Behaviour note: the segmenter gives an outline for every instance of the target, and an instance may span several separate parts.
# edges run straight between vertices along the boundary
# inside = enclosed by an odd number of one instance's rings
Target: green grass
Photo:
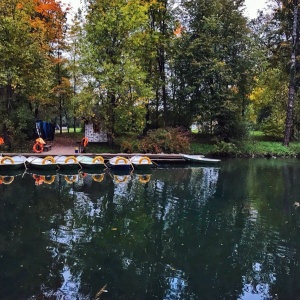
[[[300,144],[298,143],[292,144],[288,147],[283,146],[281,142],[260,141],[258,142],[247,141],[247,142],[242,143],[239,149],[240,152],[245,155],[256,156],[294,156],[299,154],[300,152]]]
[[[82,128],[75,128],[75,132],[77,133],[81,133],[82,132]],[[68,133],[68,129],[64,127],[62,129],[62,133]],[[74,129],[73,127],[71,128],[70,126],[69,131],[69,133],[74,133]],[[56,135],[57,133],[60,134],[60,130],[55,130]]]
[[[211,140],[206,136],[201,137],[201,135],[195,136],[194,140],[191,144],[191,154],[218,155],[222,155],[256,157],[272,156],[281,157],[291,157],[300,156],[300,142],[291,142],[288,148],[282,145],[282,141],[275,140],[264,136],[264,134],[260,131],[252,131],[250,135],[248,140],[236,143],[216,143]]]
[[[214,144],[208,143],[210,144],[199,142],[192,142],[190,146],[190,154],[202,154],[204,155],[209,154],[214,152]]]

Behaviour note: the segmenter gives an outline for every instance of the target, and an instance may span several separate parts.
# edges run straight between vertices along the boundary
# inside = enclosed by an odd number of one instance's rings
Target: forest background
[[[34,141],[35,120],[51,121],[59,124],[61,135],[63,124],[74,130],[89,121],[108,133],[109,145],[128,152],[178,152],[261,155],[296,155],[300,153],[299,139],[300,132],[298,90],[299,82],[299,0],[270,0],[268,12],[261,12],[256,19],[250,20],[244,15],[245,5],[244,0],[199,0],[195,1],[151,0],[110,0],[84,0],[84,10],[77,10],[71,22],[67,22],[71,7],[54,0],[3,0],[0,4],[0,113],[0,132],[5,142],[0,149],[11,151],[19,150]],[[191,135],[191,125],[198,133]]]

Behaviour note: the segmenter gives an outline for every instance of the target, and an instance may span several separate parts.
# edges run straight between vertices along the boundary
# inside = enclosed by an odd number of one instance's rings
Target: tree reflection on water
[[[65,174],[57,174],[52,184],[36,184],[31,175],[16,176],[11,184],[0,186],[1,197],[0,224],[0,250],[1,274],[0,287],[4,299],[94,299],[98,291],[106,285],[107,293],[101,294],[101,299],[287,299],[295,299],[298,292],[299,262],[299,212],[292,206],[299,191],[299,165],[290,160],[235,160],[222,161],[218,168],[194,166],[154,169],[150,174],[116,174],[112,174],[107,171],[100,176],[93,174],[77,174],[74,182],[65,181]]]

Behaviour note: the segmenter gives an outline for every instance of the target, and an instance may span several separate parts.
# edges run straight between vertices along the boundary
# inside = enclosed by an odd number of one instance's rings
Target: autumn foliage
[[[63,44],[63,37],[66,27],[66,15],[69,8],[64,8],[60,2],[53,0],[2,0],[0,3],[0,37],[1,41],[0,54],[0,110],[2,117],[0,121],[0,131],[9,147],[13,143],[17,142],[26,137],[33,126],[34,118],[34,111],[46,102],[50,103],[49,93],[55,84],[55,71],[57,63],[56,54],[57,49],[61,49]]]

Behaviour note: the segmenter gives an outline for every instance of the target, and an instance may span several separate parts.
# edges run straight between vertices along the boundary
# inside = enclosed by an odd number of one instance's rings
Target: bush
[[[236,145],[232,143],[227,143],[223,141],[221,141],[214,146],[214,150],[215,154],[222,155],[233,155],[238,153],[238,149]]]
[[[185,130],[181,128],[161,128],[156,130],[148,132],[147,136],[138,142],[138,148],[140,152],[147,153],[173,153],[188,152],[190,148],[190,132]]]
[[[137,151],[138,150],[137,143],[135,141],[127,140],[122,140],[122,141],[118,143],[119,147],[120,147],[120,151],[126,153],[132,153]]]
[[[220,140],[227,142],[241,141],[247,139],[249,135],[249,130],[248,125],[241,116],[231,111],[227,110],[221,115],[217,116],[217,120],[218,122],[215,129],[215,134],[218,138]]]
[[[283,139],[283,134],[285,126],[285,120],[284,118],[280,118],[275,115],[274,116],[272,115],[263,122],[261,128],[266,137],[272,138],[279,141]]]

